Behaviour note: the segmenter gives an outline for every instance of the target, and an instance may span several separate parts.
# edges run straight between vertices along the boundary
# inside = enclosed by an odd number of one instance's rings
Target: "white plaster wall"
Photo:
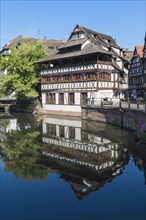
[[[55,100],[56,104],[59,104],[59,93],[56,93],[55,96]]]
[[[87,98],[91,98],[91,92],[88,92],[87,94]]]
[[[47,128],[46,123],[43,123],[42,126],[43,130],[43,134],[46,134],[47,132]]]
[[[124,68],[124,71],[127,75],[128,73],[128,69]]]
[[[98,92],[94,92],[94,98],[98,98]]]
[[[56,125],[56,136],[59,137],[59,125]],[[51,121],[50,123],[52,124]],[[43,123],[44,123],[44,122],[43,121]]]
[[[102,45],[101,46],[104,50],[108,51],[108,48]]]
[[[114,75],[115,74],[111,73],[111,81],[115,80],[114,79]]]
[[[64,93],[64,104],[68,104],[68,93]]]
[[[89,39],[81,46],[81,50],[87,45],[91,42]]]
[[[113,47],[113,50],[120,55],[120,50],[116,48]]]
[[[75,128],[75,139],[81,141],[81,129],[79,128]]]
[[[69,127],[67,126],[65,126],[64,130],[65,128],[65,138],[67,138],[68,140],[69,136]]]
[[[47,117],[43,119],[43,124],[48,124],[46,123],[55,124],[57,128],[56,129],[56,133],[58,137],[59,135],[59,125],[68,126],[74,127],[78,127],[81,128],[81,120],[77,120],[73,119],[75,120],[64,119],[56,118],[51,118]]]
[[[81,110],[81,107],[80,106],[70,105],[50,105],[52,104],[48,105],[44,104],[43,108],[45,108],[43,109],[50,111],[48,110],[52,111],[65,112],[65,111],[68,112],[76,112],[74,113],[78,112],[77,113],[79,112],[80,114]]]
[[[115,77],[115,81],[119,80],[118,79],[118,74],[116,72]]]
[[[76,105],[80,105],[80,93],[74,93],[75,99],[75,103]]]
[[[46,101],[46,94],[44,93],[42,93],[42,103],[43,107]]]
[[[114,62],[116,62],[118,66],[122,69],[123,64],[122,66],[122,60],[120,59],[118,59]]]
[[[112,89],[110,90],[99,90],[97,95],[98,97],[96,98],[106,98],[104,97],[112,98],[113,96],[113,90]]]

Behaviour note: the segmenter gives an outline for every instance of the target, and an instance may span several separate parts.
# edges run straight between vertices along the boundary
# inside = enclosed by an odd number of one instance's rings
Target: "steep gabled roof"
[[[62,45],[57,48],[56,52],[47,57],[40,61],[38,62],[45,62],[53,60],[69,58],[77,56],[80,56],[88,54],[96,53],[100,53],[118,57],[128,62],[128,59],[125,57],[120,55],[120,50],[122,50],[117,44],[116,42],[111,36],[100,33],[87,28],[80,25],[76,25],[74,29],[70,35],[67,42],[63,43]],[[78,45],[82,45],[85,43],[84,47],[82,47],[82,49],[78,51],[74,51],[70,52],[71,51],[67,50],[69,52],[63,53],[60,51],[59,50],[66,48],[73,47]],[[73,35],[77,35],[78,33],[78,36],[75,36],[73,39],[72,37]],[[117,49],[119,50],[119,54],[116,50]],[[115,50],[114,50],[111,48],[115,48]]]
[[[50,39],[52,40],[45,39],[43,40],[47,48],[48,47],[54,47],[54,49],[57,48],[63,44],[63,40],[58,40]]]
[[[38,39],[36,39],[32,37],[27,37],[19,36],[15,38],[8,42],[3,48],[4,51],[4,49],[7,50],[17,46],[22,43],[33,43]]]
[[[141,59],[143,56],[143,48],[145,47],[141,46],[136,46],[134,52],[133,57],[137,56],[138,55]]]
[[[9,55],[9,50],[22,44],[22,43],[33,44],[35,42],[39,41],[43,41],[45,45],[46,49],[46,51],[50,53],[49,49],[50,47],[50,50],[53,50],[57,48],[62,44],[63,44],[63,40],[55,40],[51,39],[51,40],[45,38],[43,39],[38,39],[31,37],[21,36],[19,36],[15,38],[10,41],[4,46],[0,52],[1,55]]]
[[[82,39],[73,40],[65,42],[62,44],[60,44],[62,45],[57,48],[60,49],[64,48],[78,45],[82,45],[87,39],[88,38],[80,38]]]
[[[89,44],[83,48],[83,49],[79,51],[66,53],[60,54],[58,50],[55,51],[50,55],[39,61],[38,63],[41,63],[53,60],[62,59],[74,57],[81,56],[89,54],[98,53],[112,55],[112,53],[103,49],[101,49],[103,48],[99,46],[94,44],[95,43],[90,43],[92,44]]]
[[[77,24],[70,36],[69,39],[71,38],[72,34],[77,32],[76,30],[77,28],[79,32],[82,31],[86,34],[86,36],[90,38],[93,41],[91,42],[102,44],[108,47],[112,47],[111,46],[116,48],[120,48],[117,44],[115,40],[110,36],[105,34],[100,33],[85,27],[78,24],[78,26]]]

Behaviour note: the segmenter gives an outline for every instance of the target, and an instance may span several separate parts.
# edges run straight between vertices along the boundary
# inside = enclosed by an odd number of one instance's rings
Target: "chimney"
[[[20,40],[21,39],[24,37],[21,35],[18,36]]]

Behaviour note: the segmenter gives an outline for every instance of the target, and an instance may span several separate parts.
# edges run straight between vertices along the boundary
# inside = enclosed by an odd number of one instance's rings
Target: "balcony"
[[[59,73],[66,73],[73,72],[86,71],[97,70],[97,64],[87,64],[89,65],[84,65],[72,66],[60,68],[53,68],[46,70],[41,71],[41,75],[53,74],[56,73],[54,74]]]
[[[46,70],[41,71],[41,75],[56,74],[62,73],[79,72],[97,71],[97,69],[106,70],[110,70],[115,69],[110,65],[112,64],[108,63],[100,62],[101,63],[96,64],[98,63],[91,64],[81,65],[71,66],[59,68],[53,68]]]

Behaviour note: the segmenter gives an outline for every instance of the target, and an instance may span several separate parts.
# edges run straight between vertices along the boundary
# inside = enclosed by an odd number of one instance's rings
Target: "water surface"
[[[137,149],[133,144],[134,132],[114,126],[104,124],[95,122],[82,121],[78,118],[66,118],[52,117],[48,116],[42,119],[36,119],[31,115],[23,114],[7,115],[1,114],[0,119],[0,220],[7,220],[77,220],[99,219],[102,220],[142,220],[146,219],[146,189],[145,184],[146,156],[141,149]]]

